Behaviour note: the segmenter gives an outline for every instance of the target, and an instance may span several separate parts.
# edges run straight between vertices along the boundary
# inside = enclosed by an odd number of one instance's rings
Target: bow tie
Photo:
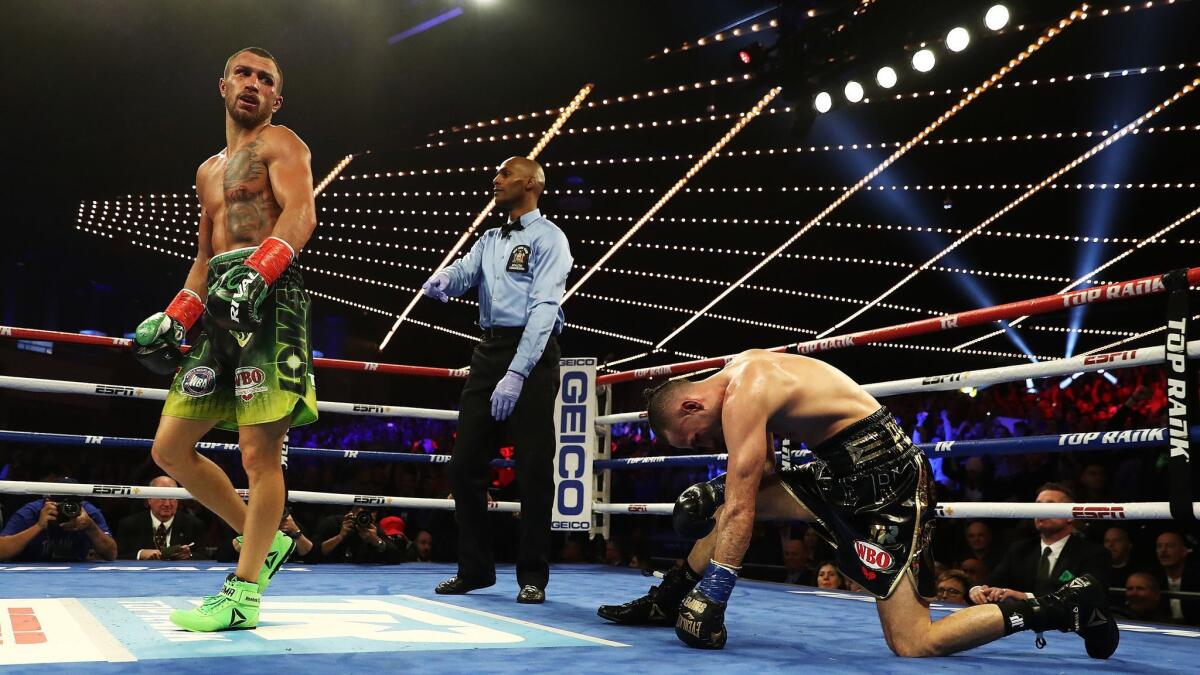
[[[514,231],[519,230],[523,230],[524,228],[519,219],[507,222],[501,226],[501,233],[503,237],[507,237]]]

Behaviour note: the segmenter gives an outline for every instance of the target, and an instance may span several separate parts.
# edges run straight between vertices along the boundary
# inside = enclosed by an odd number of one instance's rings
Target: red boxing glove
[[[185,333],[190,329],[205,310],[204,304],[198,295],[194,291],[184,288],[178,293],[165,310],[165,314],[183,327]]]
[[[287,242],[277,237],[267,237],[250,256],[246,258],[243,264],[257,271],[268,285],[272,285],[283,273],[295,256],[295,251]]]

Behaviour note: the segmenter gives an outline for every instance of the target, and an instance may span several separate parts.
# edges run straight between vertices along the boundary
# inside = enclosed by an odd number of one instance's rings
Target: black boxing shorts
[[[935,503],[931,489],[932,471],[928,461],[904,433],[885,406],[853,424],[811,449],[815,461],[777,473],[785,489],[814,516],[816,532],[834,548],[835,562],[842,573],[879,598],[888,598],[910,568],[920,596],[931,599],[937,592],[929,547],[935,523]]]

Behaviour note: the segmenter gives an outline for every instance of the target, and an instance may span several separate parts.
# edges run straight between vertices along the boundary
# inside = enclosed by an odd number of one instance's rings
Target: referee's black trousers
[[[450,464],[450,476],[458,526],[458,575],[466,581],[485,582],[495,578],[495,565],[487,519],[487,489],[490,479],[489,461],[495,458],[506,426],[514,445],[515,472],[521,495],[520,538],[516,571],[518,584],[546,588],[549,575],[550,522],[554,495],[553,465],[555,448],[553,410],[559,387],[558,369],[560,350],[555,337],[550,337],[540,359],[525,380],[512,415],[505,422],[496,422],[492,416],[490,399],[496,385],[508,370],[520,340],[521,329],[509,329],[498,336],[484,337],[472,354],[469,377],[461,395],[457,437]]]

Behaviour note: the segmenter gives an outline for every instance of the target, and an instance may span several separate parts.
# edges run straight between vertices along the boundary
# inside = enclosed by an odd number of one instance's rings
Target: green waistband
[[[231,261],[240,260],[246,257],[258,248],[255,246],[250,246],[235,249],[212,256],[208,262],[209,266],[213,267],[217,265]]]

